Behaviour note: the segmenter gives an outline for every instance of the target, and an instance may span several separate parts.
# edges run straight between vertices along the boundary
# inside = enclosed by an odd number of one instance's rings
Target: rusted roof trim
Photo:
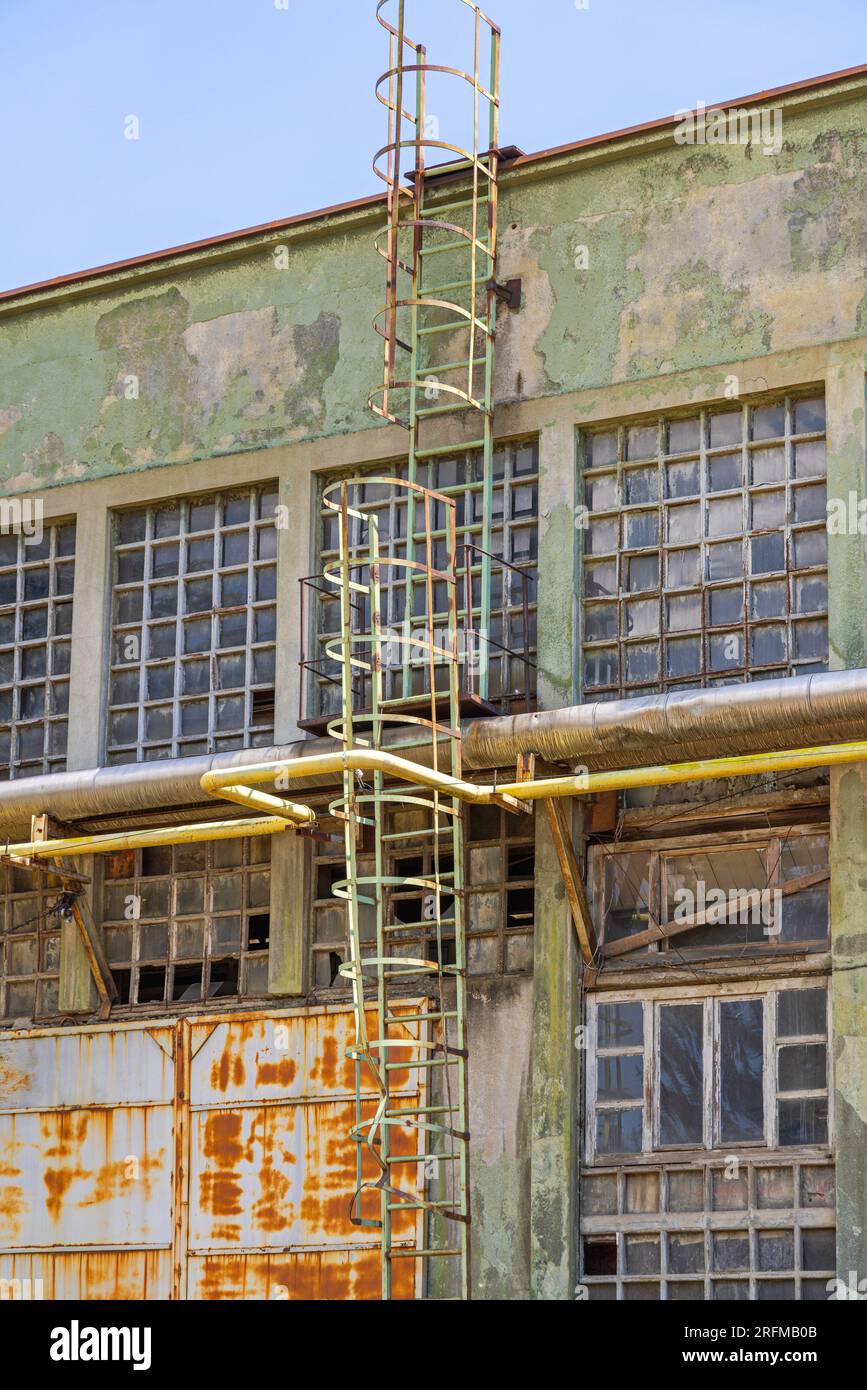
[[[86,269],[0,292],[0,309],[8,302],[88,283],[129,270],[159,270],[163,263],[201,251],[223,247],[348,215],[371,213],[385,203],[385,194],[372,194],[322,208]],[[504,180],[516,180],[525,172],[544,173],[537,167],[655,134],[660,134],[682,121],[689,111],[685,110],[675,114],[521,156],[512,162],[504,173]],[[784,97],[818,95],[819,89],[848,84],[853,88],[867,79],[867,63],[718,103],[708,103],[707,110],[725,111],[737,107],[756,107]],[[845,100],[852,92],[845,87],[824,100]]]

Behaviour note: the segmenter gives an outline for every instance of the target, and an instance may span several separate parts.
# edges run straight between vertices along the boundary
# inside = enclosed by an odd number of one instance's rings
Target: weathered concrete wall
[[[470,1100],[473,1297],[487,1300],[528,1299],[530,1289],[530,1234],[527,1220],[530,1186],[530,1146],[532,983],[530,977],[516,977],[471,984],[468,993],[469,1095]]]
[[[582,390],[842,339],[867,331],[867,173],[867,101],[852,81],[841,86],[836,104],[816,106],[816,97],[785,98],[782,151],[768,157],[759,146],[677,145],[670,130],[522,167],[502,179],[501,277],[524,276],[524,306],[518,315],[502,314],[498,343],[498,397],[504,402]],[[370,323],[383,297],[383,268],[372,242],[382,212],[358,209],[310,224],[190,254],[0,304],[0,484],[6,492],[336,435],[377,426],[365,399],[380,377],[381,353]],[[587,247],[588,269],[575,262],[581,247]]]
[[[838,1276],[847,1284],[853,1271],[858,1282],[867,1277],[867,981],[867,774],[861,765],[831,771],[831,911],[833,966],[832,988],[834,1068],[834,1098],[837,1170],[837,1244]],[[847,498],[851,489],[860,498],[867,497],[867,430],[865,426],[865,361],[859,353],[828,376],[827,388],[829,427],[828,450],[829,496]],[[835,669],[867,665],[867,537],[859,534],[829,536],[830,650]]]
[[[840,339],[864,332],[867,325],[867,173],[867,107],[857,102],[814,111],[783,110],[783,151],[766,156],[759,147],[676,145],[670,136],[650,154],[585,167],[578,176],[536,183],[531,191],[506,188],[503,204],[503,277],[523,272],[531,282],[528,309],[508,326],[515,333],[536,330],[523,370],[526,394],[574,390]],[[589,268],[576,270],[576,253],[586,246]],[[517,377],[502,387],[517,389]]]

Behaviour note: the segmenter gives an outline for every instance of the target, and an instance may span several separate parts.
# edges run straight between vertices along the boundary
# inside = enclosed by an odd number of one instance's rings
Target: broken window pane
[[[603,927],[605,941],[613,941],[646,929],[649,925],[649,891],[650,859],[646,853],[608,855],[606,859],[604,873]]]

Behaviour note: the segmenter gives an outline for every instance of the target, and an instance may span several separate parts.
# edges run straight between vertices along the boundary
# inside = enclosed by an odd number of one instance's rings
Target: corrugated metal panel
[[[378,1298],[380,1280],[377,1232],[351,1226],[348,1213],[355,1184],[355,1150],[347,1135],[355,1118],[353,1065],[343,1055],[354,1035],[350,1010],[326,1009],[272,1012],[0,1035],[0,1279],[39,1281],[45,1298]],[[417,1260],[399,1261],[400,1294],[414,1296]],[[410,1212],[396,1218],[397,1239],[411,1244],[417,1236],[417,1216]],[[396,1078],[408,1104],[419,1095],[419,1073],[407,1071]],[[418,1152],[418,1131],[394,1131],[394,1144],[405,1153]],[[416,1171],[413,1165],[400,1184],[412,1192]],[[374,1198],[365,1214],[379,1214]]]
[[[191,1029],[189,1247],[191,1297],[379,1297],[378,1239],[370,1228],[352,1226],[349,1217],[355,1182],[356,1151],[348,1136],[355,1119],[355,1068],[344,1056],[355,1036],[351,1011],[319,1010],[306,1013],[234,1018],[225,1022],[194,1023]],[[415,1237],[417,1213],[409,1212],[395,1215],[395,1238],[411,1244]],[[408,1104],[418,1096],[418,1072],[396,1074],[396,1089]],[[418,1152],[418,1131],[396,1130],[391,1138],[396,1152]],[[414,1272],[410,1267],[402,1275],[405,1293],[412,1296]],[[362,1214],[378,1217],[378,1200],[372,1194]],[[416,1175],[409,1174],[404,1183],[411,1187]],[[378,1176],[372,1163],[367,1177]]]

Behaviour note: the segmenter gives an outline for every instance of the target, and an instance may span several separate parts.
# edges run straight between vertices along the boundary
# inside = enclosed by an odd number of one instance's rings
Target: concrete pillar
[[[103,715],[107,694],[108,648],[110,615],[111,515],[104,503],[93,501],[78,508],[76,520],[76,557],[73,605],[67,769],[73,771],[98,767],[103,761]],[[75,923],[71,919],[62,925],[59,994],[59,1011],[69,1014],[88,1014],[97,1008],[98,995],[84,946]],[[101,929],[104,856],[98,855],[75,861],[81,872],[91,876],[87,894],[95,924]]]
[[[565,1300],[575,1297],[578,1199],[580,1055],[575,1046],[575,1031],[580,1021],[580,970],[564,887],[543,807],[536,811],[536,847],[532,1034],[530,1226],[531,1296],[536,1299]],[[576,693],[577,565],[575,430],[570,419],[561,419],[542,430],[540,441],[540,528],[538,652],[540,707],[550,709],[572,703]]]
[[[302,736],[298,729],[301,643],[299,579],[313,573],[311,531],[317,522],[313,514],[316,480],[310,473],[287,470],[280,477],[279,505],[286,510],[279,513],[278,546],[279,585],[277,615],[277,641],[275,711],[275,743],[288,744]],[[306,985],[306,961],[309,908],[309,882],[312,842],[289,831],[271,838],[270,940],[268,994],[289,997],[303,993]]]
[[[70,772],[98,766],[102,760],[102,713],[105,697],[108,627],[110,543],[110,518],[105,506],[95,502],[90,506],[79,507],[76,523],[76,559],[74,580],[67,766]]]
[[[301,678],[299,670],[302,642],[309,636],[300,632],[300,579],[312,573],[315,567],[313,558],[315,549],[312,540],[317,522],[314,512],[317,484],[316,478],[305,470],[286,470],[281,475],[279,488],[280,524],[278,531],[278,559],[279,587],[277,609],[277,636],[275,714],[275,739],[277,743],[288,743],[300,737],[297,727]]]
[[[867,1277],[867,769],[861,764],[831,771],[831,825],[830,829],[833,1046],[837,1189],[837,1275],[846,1283],[853,1270],[858,1281]],[[867,436],[865,432],[865,362],[862,354],[829,371],[826,387],[828,446],[828,498],[847,500],[853,491],[860,502],[867,498]],[[829,596],[830,664],[835,670],[867,667],[867,539],[855,529],[851,534],[829,535]]]
[[[580,966],[562,878],[543,808],[537,811],[536,834],[531,1114],[531,1296],[539,1300],[568,1300],[574,1298],[577,1274],[578,1187],[580,1154],[579,1109],[582,1055],[576,1046],[580,1012]]]

